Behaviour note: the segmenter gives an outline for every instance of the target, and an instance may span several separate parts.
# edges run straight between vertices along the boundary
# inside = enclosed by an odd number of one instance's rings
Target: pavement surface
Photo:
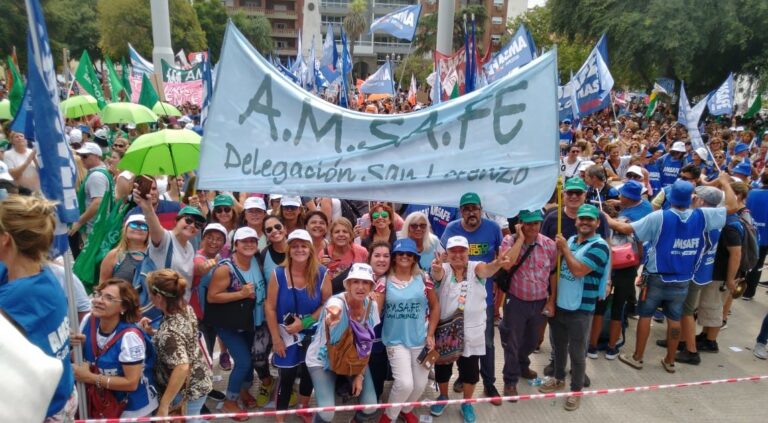
[[[768,380],[705,386],[583,397],[578,411],[564,411],[565,398],[529,400],[495,406],[487,403],[474,405],[478,422],[536,421],[601,422],[721,422],[726,419],[733,422],[766,422],[766,407],[760,402],[768,400]],[[587,359],[587,372],[593,384],[587,390],[679,383],[761,375],[768,375],[768,361],[756,358],[751,352],[762,321],[768,310],[768,290],[760,285],[753,301],[734,300],[726,329],[719,333],[719,353],[700,353],[703,362],[697,366],[678,363],[676,374],[666,373],[659,362],[666,351],[655,345],[655,340],[663,338],[666,333],[666,324],[653,323],[642,370],[636,370],[617,360],[606,360],[602,351],[598,359]],[[464,422],[457,405],[452,405],[439,417],[430,417],[428,407],[421,407],[414,410],[422,422],[447,423]],[[543,378],[543,368],[548,364],[550,348],[546,340],[540,352],[531,355],[532,367]],[[495,337],[497,388],[502,393],[503,385],[501,374],[503,358],[497,330]],[[634,350],[636,320],[631,320],[626,333],[627,341],[621,352],[630,352]],[[215,382],[215,388],[224,392],[229,372],[222,371],[217,364],[213,372],[222,378]],[[536,394],[539,390],[522,380],[518,385],[519,394]],[[425,390],[422,400],[431,400],[437,397],[433,382]],[[351,413],[336,413],[334,422],[350,422]],[[217,402],[209,399],[207,406],[212,410],[216,410]],[[274,421],[274,417],[261,417],[249,421]],[[297,416],[288,416],[286,422],[302,422]],[[461,395],[450,390],[450,399],[460,399]],[[386,400],[391,382],[386,382],[384,400]],[[482,382],[476,387],[476,395],[482,395]],[[258,387],[254,386],[251,393],[256,394]],[[764,272],[763,280],[768,279],[768,272]]]

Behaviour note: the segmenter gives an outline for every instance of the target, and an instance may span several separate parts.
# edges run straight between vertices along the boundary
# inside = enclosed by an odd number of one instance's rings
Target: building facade
[[[223,0],[222,2],[227,9],[228,13],[242,12],[249,17],[260,15],[266,16],[271,25],[271,35],[275,43],[276,53],[283,61],[289,58],[295,58],[298,52],[297,38],[303,24],[305,12],[305,3],[316,2],[316,0]]]

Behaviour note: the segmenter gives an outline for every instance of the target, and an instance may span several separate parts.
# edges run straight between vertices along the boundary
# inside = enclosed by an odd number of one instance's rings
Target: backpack
[[[759,249],[756,229],[750,219],[745,218],[743,213],[739,213],[735,216],[730,214],[727,218],[726,224],[736,227],[741,236],[742,247],[741,252],[741,259],[738,272],[742,277],[750,272],[757,264],[759,256]]]
[[[146,281],[148,274],[159,269],[148,254],[137,268],[132,284],[139,294],[140,304],[140,310],[143,317],[148,317],[151,321],[152,327],[157,327],[162,317],[162,312],[154,306],[149,295],[149,288]],[[164,267],[161,269],[170,269],[173,253],[173,240],[170,239]]]
[[[199,284],[196,288],[197,292],[199,305],[204,316],[205,313],[205,305],[207,301],[207,291],[215,271],[220,265],[224,264],[228,266],[232,272],[236,272],[237,270],[231,258],[227,259],[220,259],[215,266],[214,266],[205,274],[201,276]],[[263,258],[261,254],[256,254],[255,256],[259,265],[260,269],[263,269]],[[264,281],[266,285],[269,283],[268,279]],[[235,275],[239,275],[238,271]]]

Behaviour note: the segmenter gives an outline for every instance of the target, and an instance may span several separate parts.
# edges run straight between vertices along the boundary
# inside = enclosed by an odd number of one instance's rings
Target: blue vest
[[[760,246],[768,246],[768,188],[764,187],[762,188],[754,189],[748,194],[746,205],[753,219],[753,223],[757,231],[758,237],[758,242]]]
[[[410,284],[404,288],[396,288],[388,281],[386,287],[386,295],[383,314],[382,341],[385,346],[402,345],[408,348],[417,348],[423,346],[426,340],[426,330],[427,300],[424,294],[425,286],[422,275],[418,274],[414,276]]]
[[[654,193],[658,192],[662,188],[661,179],[661,170],[659,161],[655,161],[657,162],[646,164],[645,168],[649,173],[649,183]]]
[[[283,324],[285,317],[290,314],[297,315],[299,319],[312,314],[322,303],[321,285],[325,275],[326,268],[321,265],[315,283],[315,293],[313,297],[309,297],[306,289],[295,289],[290,287],[286,277],[285,267],[279,266],[275,270],[278,287],[278,292],[276,310],[278,324]],[[278,354],[273,354],[273,363],[276,367],[289,368],[297,366],[304,362],[306,351],[301,345],[309,345],[309,339],[305,339],[303,343],[294,344],[286,348],[286,356],[281,358]],[[306,337],[310,337],[314,332],[314,328],[306,329],[301,333]]]
[[[701,285],[708,285],[712,280],[713,272],[716,253],[721,230],[717,229],[709,231],[709,232],[705,238],[705,250],[696,268],[693,278],[694,283]]]
[[[665,186],[673,184],[678,178],[679,172],[683,165],[683,160],[675,160],[669,153],[661,158],[660,170],[661,176],[661,185]]]
[[[663,282],[686,282],[691,281],[697,265],[705,248],[705,231],[706,223],[704,215],[700,209],[695,209],[685,222],[671,210],[664,211],[662,217],[662,226],[659,237],[656,241],[655,248],[657,271]]]
[[[151,344],[136,324],[120,321],[115,329],[116,334],[131,327],[145,342],[145,360],[143,364],[143,373],[136,390],[132,392],[118,391],[111,391],[119,402],[127,397],[127,403],[123,416],[147,416],[157,407],[157,395],[154,385],[154,370],[153,366],[154,356]],[[101,355],[96,363],[100,375],[125,377],[123,366],[119,359],[122,341],[122,336],[110,348]],[[99,320],[91,316],[86,323],[83,332],[86,337],[83,347],[83,358],[93,364],[96,360],[92,345],[96,340],[92,341],[91,328],[95,321],[97,332]],[[142,410],[136,415],[129,412]]]

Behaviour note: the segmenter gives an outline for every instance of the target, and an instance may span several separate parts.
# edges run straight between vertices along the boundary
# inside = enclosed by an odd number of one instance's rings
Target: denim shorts
[[[652,317],[655,311],[658,307],[662,307],[664,315],[669,319],[675,321],[680,321],[682,316],[683,309],[683,305],[687,296],[689,282],[683,282],[667,283],[662,281],[660,276],[655,274],[649,274],[644,277],[645,283],[641,291],[638,306],[638,313],[639,317]]]

